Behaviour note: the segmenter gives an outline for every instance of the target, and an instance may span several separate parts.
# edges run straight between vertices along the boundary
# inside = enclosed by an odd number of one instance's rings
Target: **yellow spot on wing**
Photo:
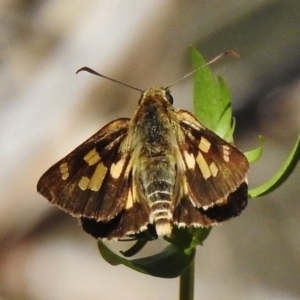
[[[88,177],[84,176],[80,179],[80,180],[78,184],[78,187],[79,185],[80,189],[85,190],[87,189],[89,184],[90,180]]]
[[[215,177],[217,175],[218,171],[218,169],[215,163],[213,161],[209,166],[210,171],[213,177]]]
[[[204,178],[206,179],[210,177],[212,175],[209,167],[206,161],[201,152],[198,152],[198,154],[196,158],[196,160],[199,166],[201,172]]]
[[[229,146],[225,145],[223,145],[223,159],[227,162],[229,162],[229,156],[230,150]]]
[[[112,164],[110,171],[111,176],[115,179],[118,179],[120,176],[123,169],[125,163],[125,159],[123,158],[118,161],[117,162],[116,164]]]
[[[201,137],[199,145],[199,149],[203,152],[207,153],[209,151],[211,144],[206,138],[202,137]]]
[[[100,161],[101,158],[98,153],[95,147],[94,149],[93,149],[85,155],[83,159],[87,162],[90,166],[95,164]]]
[[[133,205],[133,197],[131,189],[129,189],[125,205],[125,209],[128,209],[132,207]]]
[[[133,200],[137,199],[137,188],[135,184],[132,185],[132,191],[131,189],[132,195]]]
[[[99,163],[96,168],[94,173],[91,178],[89,183],[88,188],[92,190],[93,191],[99,191],[103,181],[106,175],[107,169],[103,164],[104,163]]]
[[[183,181],[181,186],[182,192],[182,196],[185,195],[187,195],[189,192],[189,190],[186,177],[183,177]]]
[[[62,179],[65,180],[69,177],[68,163],[67,165],[66,161],[64,164],[63,162],[60,166],[60,171],[62,175]]]
[[[190,154],[186,151],[184,151],[184,158],[187,165],[189,169],[194,169],[195,167],[195,159],[193,155],[194,154]]]

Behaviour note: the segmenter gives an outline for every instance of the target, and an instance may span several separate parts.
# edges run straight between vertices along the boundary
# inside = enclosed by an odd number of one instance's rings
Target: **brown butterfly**
[[[190,113],[184,110],[177,110],[172,106],[173,100],[168,88],[149,88],[143,92],[137,109],[131,119],[123,118],[111,122],[65,157],[50,168],[39,180],[37,190],[51,202],[72,215],[81,218],[84,230],[96,237],[111,239],[136,235],[152,227],[158,236],[170,236],[173,226],[182,227],[190,226],[199,227],[207,227],[237,216],[247,206],[247,181],[246,176],[249,166],[246,157],[233,145],[227,142],[208,129]],[[85,70],[101,75],[85,67],[80,70]]]

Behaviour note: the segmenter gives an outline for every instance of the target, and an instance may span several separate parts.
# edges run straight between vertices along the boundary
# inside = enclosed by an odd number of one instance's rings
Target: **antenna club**
[[[75,74],[77,74],[82,71],[87,71],[86,68],[88,67],[83,67],[79,69],[78,69]]]
[[[232,50],[228,50],[224,52],[224,55],[227,55],[232,56],[238,58],[241,56],[236,52]]]

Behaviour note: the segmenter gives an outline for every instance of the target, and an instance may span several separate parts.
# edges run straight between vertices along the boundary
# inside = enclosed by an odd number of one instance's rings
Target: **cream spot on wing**
[[[111,176],[115,179],[118,179],[120,176],[123,169],[125,163],[125,159],[123,158],[119,160],[116,164],[112,164],[110,171]]]
[[[96,148],[93,149],[85,155],[83,159],[87,162],[90,166],[95,164],[100,161],[101,158],[96,150]]]
[[[178,119],[189,126],[195,129],[199,130],[199,128],[202,129],[206,129],[206,127],[201,123],[190,113],[186,111],[180,110],[177,113]]]
[[[201,172],[204,178],[206,179],[210,177],[212,175],[209,167],[206,161],[201,152],[199,152],[196,158],[196,160],[199,166]]]
[[[60,166],[60,171],[62,175],[62,179],[65,180],[69,177],[68,163],[67,165],[66,161],[64,164],[63,162]]]
[[[218,171],[218,169],[215,163],[213,161],[209,166],[210,171],[213,177],[215,177],[217,175]]]
[[[81,190],[86,190],[88,187],[90,180],[88,177],[84,176],[83,175],[78,184],[78,185]]]
[[[91,178],[89,183],[88,188],[92,190],[93,191],[99,191],[103,181],[106,175],[107,169],[103,164],[104,163],[99,163],[96,168],[94,173]]]
[[[199,149],[203,152],[207,153],[209,151],[211,144],[206,138],[202,137],[201,137],[199,145]]]
[[[229,156],[230,150],[229,146],[225,145],[222,146],[223,152],[223,159],[227,162],[229,162]]]
[[[186,151],[184,151],[184,158],[187,165],[189,169],[194,169],[195,167],[195,159],[193,155],[194,154],[190,154]]]
[[[137,201],[141,200],[137,198],[137,188],[135,184],[133,184],[132,186],[131,193],[132,191],[132,196],[133,200]]]
[[[132,207],[133,205],[133,197],[131,189],[129,189],[125,205],[125,209],[128,209]]]
[[[189,188],[188,186],[187,179],[184,175],[181,179],[180,188],[181,196],[185,195],[189,193]]]

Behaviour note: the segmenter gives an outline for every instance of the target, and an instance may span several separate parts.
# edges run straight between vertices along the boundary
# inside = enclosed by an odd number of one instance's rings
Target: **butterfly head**
[[[142,104],[149,99],[155,99],[159,101],[165,101],[172,105],[173,103],[173,98],[170,92],[167,88],[159,87],[154,87],[146,89],[143,93],[139,101],[139,104]]]

